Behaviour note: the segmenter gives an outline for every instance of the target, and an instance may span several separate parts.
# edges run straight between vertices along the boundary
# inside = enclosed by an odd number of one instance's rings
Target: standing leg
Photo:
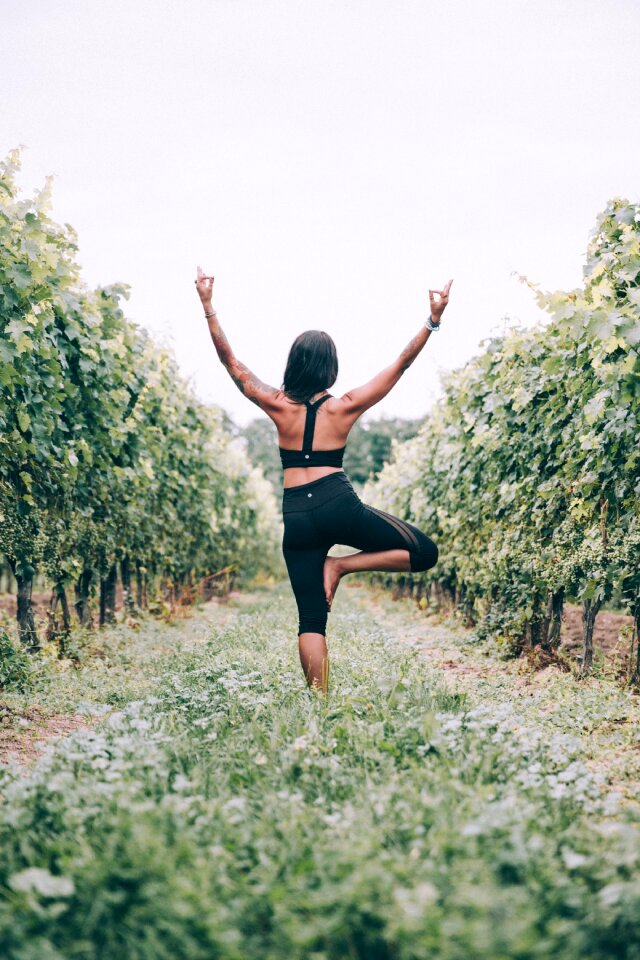
[[[309,686],[319,689],[325,694],[328,688],[329,662],[325,635],[328,609],[323,584],[323,571],[324,563],[329,547],[324,546],[312,549],[284,549],[284,555],[299,614],[299,652],[301,664]]]
[[[319,689],[325,694],[328,690],[329,668],[329,659],[325,635],[311,632],[299,633],[299,649],[300,661],[309,687]]]

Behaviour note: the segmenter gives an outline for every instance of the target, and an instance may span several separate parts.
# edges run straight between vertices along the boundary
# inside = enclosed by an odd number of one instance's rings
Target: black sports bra
[[[290,467],[327,466],[342,467],[343,458],[346,446],[339,449],[312,451],[312,445],[317,411],[322,404],[333,395],[326,394],[313,404],[308,401],[304,401],[307,409],[303,439],[303,445],[301,450],[291,450],[279,447],[280,455],[283,469]]]

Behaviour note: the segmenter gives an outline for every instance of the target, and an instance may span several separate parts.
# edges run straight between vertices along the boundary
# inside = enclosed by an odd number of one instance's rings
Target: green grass
[[[378,619],[392,635],[423,636],[433,640],[441,662],[458,655],[465,672],[449,671],[449,681],[466,694],[469,705],[493,704],[501,710],[503,704],[513,705],[517,709],[519,722],[538,729],[540,735],[569,734],[581,738],[584,758],[591,767],[600,771],[621,795],[622,802],[640,804],[640,699],[636,688],[621,685],[616,673],[603,667],[599,670],[596,658],[593,673],[586,677],[553,666],[545,669],[532,669],[528,659],[504,660],[491,639],[480,640],[473,630],[464,629],[456,616],[426,616],[410,598],[392,600],[388,591],[378,588],[364,590],[358,588],[349,590],[351,597],[369,608],[375,602]],[[433,653],[430,647],[424,652],[429,662]]]
[[[0,778],[0,953],[9,960],[223,958],[230,960],[361,958],[365,960],[500,960],[504,958],[640,958],[640,818],[630,809],[619,809],[582,761],[583,741],[572,735],[523,725],[517,702],[473,703],[467,694],[448,690],[419,653],[393,637],[343,590],[331,621],[332,691],[326,701],[304,688],[295,643],[295,615],[288,587],[265,595],[203,642],[176,629],[169,647],[163,633],[160,654],[132,658],[144,680],[126,685],[126,670],[114,663],[123,702],[93,730],[78,732],[56,745],[30,770],[6,769]]]

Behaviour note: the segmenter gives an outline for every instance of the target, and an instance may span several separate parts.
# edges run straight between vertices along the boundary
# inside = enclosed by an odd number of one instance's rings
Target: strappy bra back
[[[305,400],[306,410],[306,415],[302,450],[291,450],[279,447],[280,455],[283,469],[290,467],[328,466],[342,468],[343,458],[346,447],[330,450],[319,450],[315,451],[312,449],[317,411],[322,404],[333,395],[327,393],[314,403]]]

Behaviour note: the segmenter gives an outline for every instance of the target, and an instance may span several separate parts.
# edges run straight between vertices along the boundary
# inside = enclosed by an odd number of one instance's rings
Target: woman
[[[419,354],[433,330],[437,330],[448,301],[451,279],[442,291],[429,290],[431,315],[397,360],[366,384],[336,398],[327,392],[337,379],[338,363],[334,342],[328,334],[312,330],[298,336],[291,347],[281,390],[263,383],[235,357],[212,307],[213,277],[206,276],[198,266],[196,284],[217,354],[241,392],[260,407],[276,424],[284,473],[283,513],[284,527],[283,551],[299,614],[299,654],[308,685],[327,692],[329,664],[325,634],[327,618],[340,579],[348,573],[363,571],[424,571],[434,566],[439,553],[434,542],[414,525],[362,503],[341,467],[344,450],[351,427],[364,412],[386,396]],[[327,557],[328,551],[336,543],[351,545],[359,551],[343,557]]]

